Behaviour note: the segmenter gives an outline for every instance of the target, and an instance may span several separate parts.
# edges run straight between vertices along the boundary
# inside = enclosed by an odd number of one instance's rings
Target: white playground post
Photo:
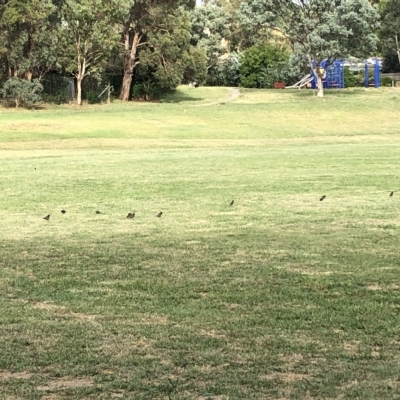
[[[309,83],[313,80],[313,76],[310,74],[306,74],[301,80],[295,84],[291,86],[286,87],[286,89],[298,88],[299,89],[303,87]]]

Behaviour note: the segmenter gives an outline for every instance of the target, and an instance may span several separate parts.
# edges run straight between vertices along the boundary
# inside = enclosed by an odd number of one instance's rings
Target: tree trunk
[[[317,80],[317,90],[318,88],[317,97],[318,97],[322,98],[324,94],[323,89],[323,78],[321,75],[319,64],[314,61],[311,55],[312,54],[307,54],[310,66],[311,69],[313,73]]]
[[[132,44],[130,38],[129,29],[126,29],[124,33],[124,73],[121,91],[119,98],[124,101],[128,101],[130,96],[130,92],[132,80],[132,75],[135,67],[138,63],[136,59],[137,48],[141,38],[140,32],[135,32],[132,38]]]
[[[86,58],[79,55],[78,56],[78,72],[76,76],[77,80],[77,105],[80,106],[82,105],[82,82],[86,74]]]
[[[82,105],[82,82],[83,78],[80,76],[78,77],[77,78],[77,105],[80,106]]]
[[[33,73],[32,70],[27,70],[25,73],[25,79],[31,82],[32,80]]]
[[[126,71],[128,72],[124,73],[121,91],[120,96],[120,100],[127,101],[129,100],[130,95],[130,91],[132,80],[132,72]]]
[[[399,63],[400,65],[400,50],[398,38],[397,34],[395,35],[396,49],[398,57]]]
[[[318,72],[316,73],[317,79],[317,89],[318,87],[317,97],[323,98],[322,97],[324,96],[323,87],[323,83],[322,78]]]

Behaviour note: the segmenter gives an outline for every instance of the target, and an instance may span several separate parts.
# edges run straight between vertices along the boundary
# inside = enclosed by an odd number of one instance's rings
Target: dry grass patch
[[[31,378],[33,374],[28,372],[18,372],[0,371],[0,380],[17,379],[28,380]]]
[[[359,343],[344,343],[343,347],[346,352],[351,355],[355,356],[359,355]]]
[[[400,288],[400,286],[396,284],[382,285],[374,284],[372,285],[368,285],[367,288],[368,290],[375,291],[392,291],[399,290]]]
[[[82,378],[73,379],[63,378],[58,379],[54,379],[50,381],[45,385],[38,386],[36,390],[45,391],[54,391],[68,389],[83,388],[88,387],[92,387],[94,383],[92,379]]]
[[[31,307],[33,308],[45,310],[56,314],[62,316],[68,316],[74,318],[75,318],[88,322],[94,322],[95,320],[98,316],[94,315],[89,315],[81,313],[76,313],[64,306],[49,303],[43,302],[37,302],[39,303],[32,304]]]
[[[290,372],[284,373],[276,372],[271,374],[261,375],[260,378],[262,380],[273,380],[277,379],[283,382],[287,383],[291,383],[303,380],[309,380],[311,379],[311,375],[306,374],[302,374]]]

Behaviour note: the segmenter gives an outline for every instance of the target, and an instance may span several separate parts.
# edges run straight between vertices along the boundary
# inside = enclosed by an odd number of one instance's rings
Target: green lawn
[[[239,99],[227,103],[230,88],[182,89],[158,103],[137,103],[90,106],[49,106],[37,111],[0,109],[0,399],[214,399],[400,399],[400,91],[393,89],[329,91],[324,100],[316,99],[311,91],[271,91],[243,90]],[[125,219],[127,212],[137,212],[134,220]],[[41,218],[51,213],[49,223]]]

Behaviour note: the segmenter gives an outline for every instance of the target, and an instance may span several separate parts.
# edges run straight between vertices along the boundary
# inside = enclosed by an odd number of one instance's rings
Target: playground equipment
[[[342,89],[345,87],[344,82],[344,62],[341,60],[336,60],[331,64],[327,66],[327,60],[323,60],[320,65],[320,69],[324,69],[323,87],[326,89],[334,88],[338,89]],[[316,90],[317,86],[317,78],[311,70],[311,74],[313,78],[311,82],[311,87]]]
[[[336,60],[331,64],[327,66],[327,60],[323,60],[320,65],[320,69],[323,70],[324,77],[323,78],[323,87],[327,89],[332,88],[344,88],[344,62],[341,60]],[[300,81],[295,84],[291,86],[285,87],[288,89],[298,88],[299,89],[305,86],[310,84],[313,89],[317,89],[317,78],[312,70],[311,72],[303,77]]]
[[[373,70],[374,74],[373,75],[373,82],[370,82],[369,77],[369,68],[367,59],[365,62],[364,71],[364,86],[367,88],[371,86],[373,86],[376,88],[380,87],[380,62],[379,60],[376,56],[374,60]]]
[[[307,74],[298,82],[291,86],[286,87],[287,89],[291,89],[296,88],[300,89],[308,84],[314,79],[312,75],[311,74]]]

